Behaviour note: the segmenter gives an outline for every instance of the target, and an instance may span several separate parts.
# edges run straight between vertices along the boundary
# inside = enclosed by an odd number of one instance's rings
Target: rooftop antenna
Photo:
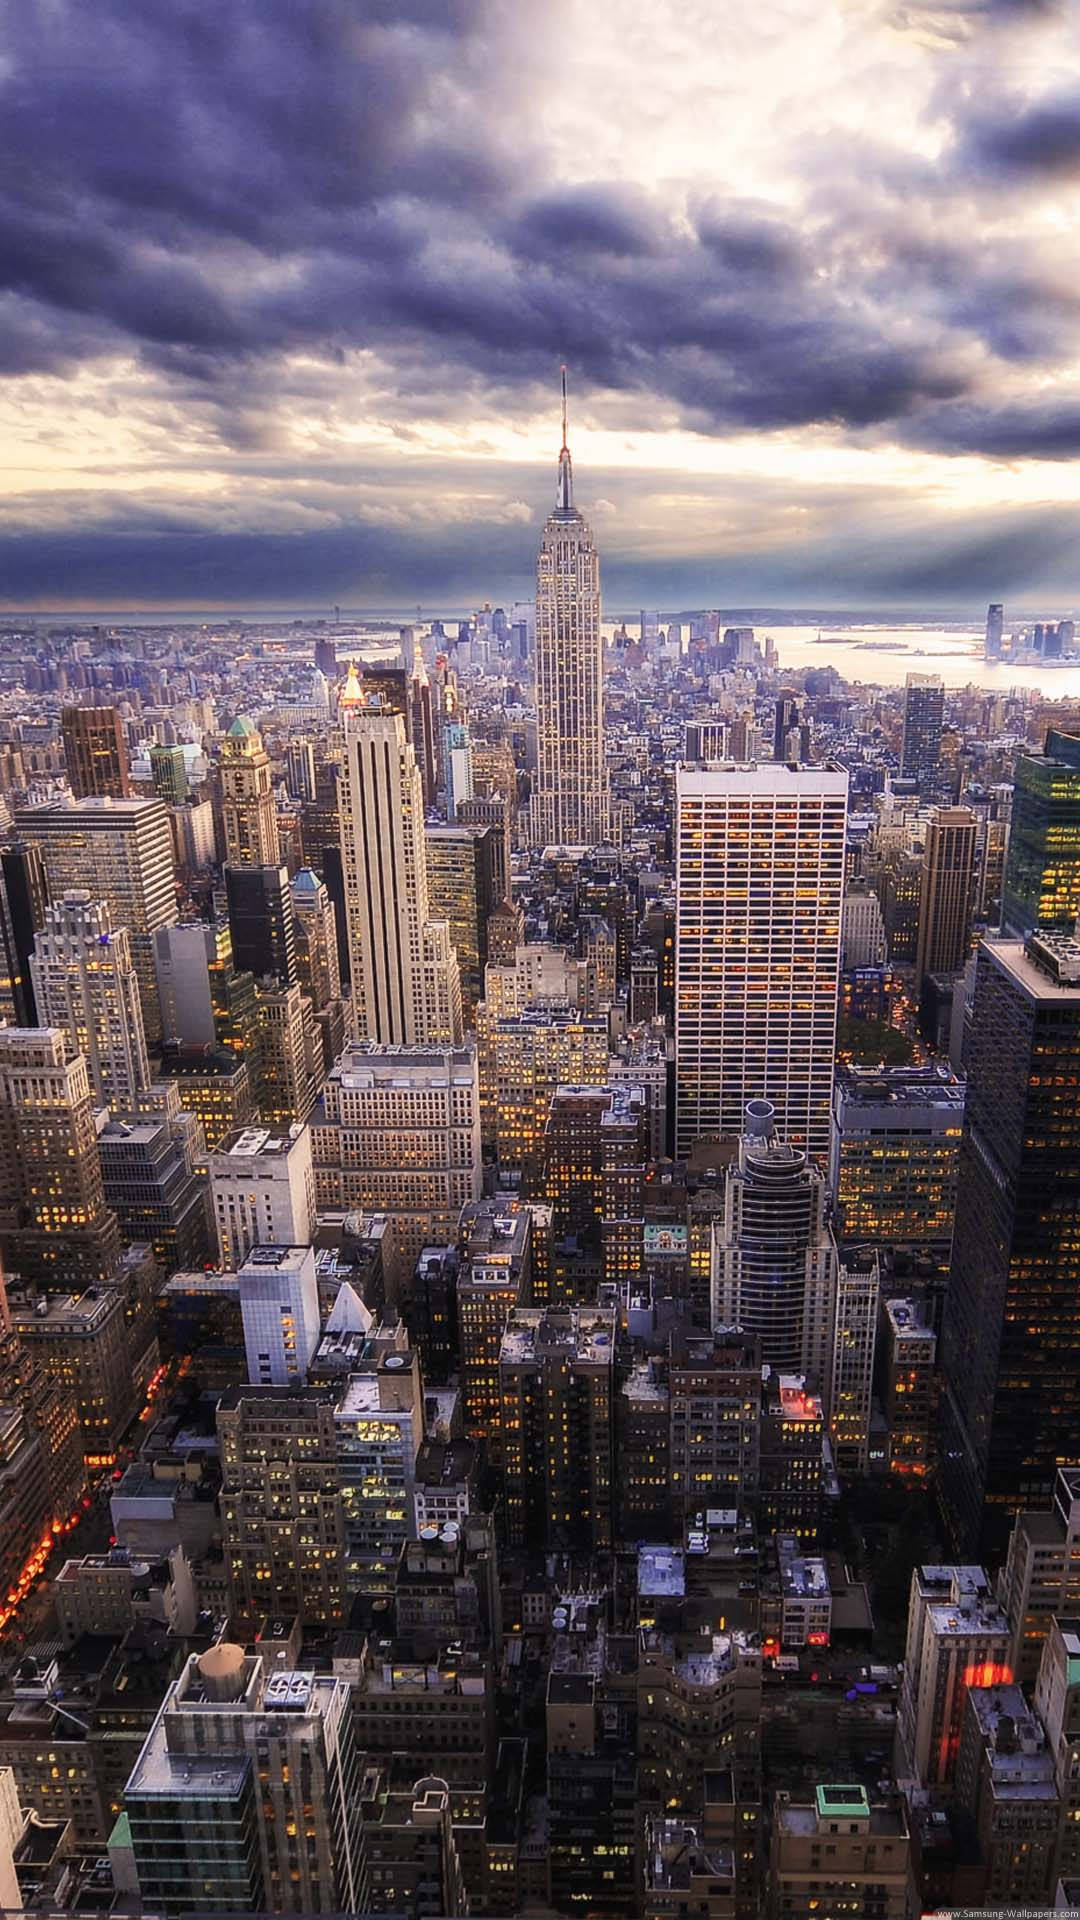
[[[562,449],[567,450],[567,366],[562,363],[561,370],[562,414]]]
[[[558,483],[556,512],[568,516],[573,514],[573,492],[571,459],[567,442],[567,370],[564,363],[561,368],[562,404],[562,442],[558,465]]]

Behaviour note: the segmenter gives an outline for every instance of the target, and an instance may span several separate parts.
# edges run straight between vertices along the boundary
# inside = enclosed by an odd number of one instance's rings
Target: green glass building
[[[1015,770],[1013,808],[1003,894],[1003,930],[1020,939],[1037,927],[1072,929],[1080,912],[1080,736],[1049,730],[1042,754],[1021,754]]]

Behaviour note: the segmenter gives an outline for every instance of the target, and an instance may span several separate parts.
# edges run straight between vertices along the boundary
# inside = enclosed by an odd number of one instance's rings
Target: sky
[[[559,363],[567,362],[577,501],[595,527],[608,606],[758,605],[980,611],[989,598],[1061,613],[1080,604],[1080,13],[1049,0],[766,0],[723,8],[707,0],[41,0],[18,0],[0,26],[0,607],[17,608],[275,605],[381,607],[512,599],[528,593],[559,447]]]

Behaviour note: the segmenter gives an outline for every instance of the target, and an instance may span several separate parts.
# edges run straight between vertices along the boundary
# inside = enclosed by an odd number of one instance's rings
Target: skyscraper
[[[20,838],[40,848],[51,897],[58,898],[69,889],[87,889],[92,899],[109,905],[113,926],[126,929],[139,982],[146,1039],[152,1049],[161,1041],[161,1019],[154,951],[154,932],[177,923],[177,907],[171,835],[166,804],[159,799],[115,799],[105,796],[33,807],[18,817]]]
[[[1080,911],[1080,735],[1049,729],[1042,754],[1019,754],[1015,765],[1013,802],[1003,891],[1002,926],[1009,934],[1020,939],[1036,927],[1072,928]]]
[[[773,1111],[767,1101],[749,1102],[738,1160],[728,1171],[723,1220],[716,1223],[713,1262],[713,1325],[738,1328],[760,1340],[762,1362],[784,1372],[809,1376],[819,1391],[825,1383],[829,1364],[837,1272],[837,1251],[827,1219],[827,1194],[823,1176],[802,1151],[782,1141],[775,1131]]]
[[[0,853],[0,941],[3,959],[0,981],[0,1019],[10,1025],[29,1026],[36,1024],[36,1008],[29,962],[37,934],[44,924],[49,895],[40,848],[31,846],[9,846]]]
[[[319,1340],[320,1321],[314,1250],[309,1246],[259,1245],[250,1249],[238,1271],[238,1287],[249,1383],[257,1385],[288,1386],[305,1383],[308,1367]]]
[[[108,796],[123,799],[131,794],[128,759],[118,714],[113,708],[67,706],[62,711],[61,726],[69,784],[76,799]]]
[[[933,790],[940,758],[944,707],[944,688],[939,676],[910,673],[906,677],[900,775],[904,778],[916,781],[921,795],[928,797]]]
[[[123,1793],[142,1905],[161,1914],[356,1912],[367,1907],[359,1765],[345,1680],[304,1671],[266,1670],[262,1656],[246,1656],[242,1647],[224,1641],[188,1658],[179,1679],[170,1686]]]
[[[456,1043],[462,1038],[460,978],[447,922],[431,917],[424,840],[424,809],[421,774],[401,716],[367,703],[356,681],[340,696],[344,727],[344,767],[340,786],[341,840],[355,1028],[359,1037],[387,1044]]]
[[[536,631],[536,688],[538,759],[532,805],[532,840],[536,845],[556,844],[594,846],[609,838],[609,804],[603,730],[603,675],[599,565],[591,531],[574,505],[571,458],[567,442],[564,369],[563,380],[563,440],[559,457],[556,507],[545,526],[537,564]]]
[[[1001,652],[1003,628],[1003,605],[999,603],[990,603],[988,607],[985,634],[985,656],[988,660],[1000,657]]]
[[[763,1098],[773,1104],[779,1135],[825,1163],[828,1152],[840,952],[848,773],[833,763],[799,768],[773,763],[715,766],[681,764],[676,775],[677,912],[676,917],[676,1154],[683,1158],[698,1138],[740,1135],[748,1101]]]
[[[86,890],[69,891],[49,908],[30,963],[39,1018],[44,1026],[63,1029],[67,1033],[69,1056],[85,1055],[96,1102],[119,1112],[133,1112],[151,1083],[137,977],[132,963],[127,930],[113,927],[108,904],[94,901]]]
[[[226,866],[279,866],[281,858],[271,764],[260,735],[250,720],[241,714],[232,722],[223,744],[219,769]]]
[[[293,903],[287,867],[276,865],[227,866],[224,870],[234,965],[238,972],[248,971],[260,979],[274,977],[284,985],[297,984],[297,967],[293,918]]]
[[[1048,1504],[1058,1467],[1080,1466],[1080,1324],[1075,1307],[1080,1284],[1080,946],[1072,936],[1035,934],[1025,942],[981,946],[978,953],[951,1273],[939,1348],[945,1384],[941,1475],[943,1502],[954,1540],[961,1550],[1003,1548],[1016,1509]]]
[[[511,1311],[503,1334],[499,1362],[507,1542],[513,1547],[543,1543],[546,1550],[604,1551],[612,1540],[613,1388],[614,1316],[610,1309],[572,1307],[564,1310],[520,1308]]]
[[[81,1055],[68,1059],[68,1034],[55,1028],[0,1028],[0,1232],[5,1266],[43,1284],[60,1275],[68,1287],[80,1280],[85,1286],[110,1276],[119,1260],[120,1245],[116,1219],[106,1205],[94,1118],[94,1104],[86,1060]]]
[[[974,886],[977,823],[973,812],[968,807],[937,807],[932,810],[927,833],[922,879],[915,966],[917,984],[929,975],[955,972],[963,967],[969,955]]]

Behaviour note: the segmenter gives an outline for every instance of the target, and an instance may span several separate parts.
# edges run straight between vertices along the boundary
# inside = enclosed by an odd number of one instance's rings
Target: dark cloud
[[[1080,333],[1078,297],[1035,247],[1023,218],[1026,194],[1080,166],[1080,106],[1067,97],[1006,110],[947,80],[932,115],[955,134],[934,163],[889,134],[840,141],[827,127],[801,151],[800,201],[755,199],[720,181],[706,193],[670,186],[651,195],[613,179],[565,186],[562,154],[548,150],[522,74],[534,24],[502,0],[138,0],[23,0],[7,20],[0,72],[0,376],[67,372],[112,352],[152,374],[160,435],[221,456],[282,457],[277,477],[301,498],[283,413],[325,410],[327,391],[363,355],[376,417],[407,441],[415,420],[452,420],[476,398],[503,413],[553,391],[559,359],[571,361],[575,392],[596,395],[608,421],[647,420],[710,434],[812,428],[1004,459],[1073,457],[1077,415],[1002,401],[1014,374],[1074,359]],[[210,531],[128,520],[55,547],[5,543],[0,562],[29,584],[52,557],[79,595],[127,566],[139,577],[159,567],[161,596],[221,596],[229,566],[264,597],[314,593],[371,597],[464,576],[456,541],[440,548],[379,521],[299,534]],[[1036,20],[1049,9],[1032,0],[944,0],[888,18],[950,40]],[[529,568],[529,542],[498,518],[476,546],[489,567]],[[1000,200],[1019,209],[1011,234],[982,243]],[[566,25],[554,0],[549,32]]]
[[[1002,175],[1054,179],[1073,178],[1080,175],[1080,91],[1017,107],[1004,98],[991,114],[981,110],[966,135],[965,156]]]

